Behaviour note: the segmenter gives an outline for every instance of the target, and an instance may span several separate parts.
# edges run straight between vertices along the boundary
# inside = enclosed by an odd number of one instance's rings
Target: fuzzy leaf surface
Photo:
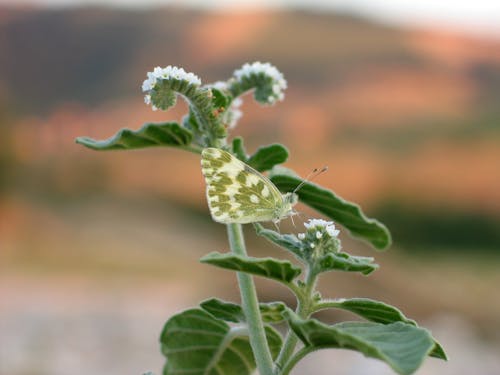
[[[272,169],[276,165],[283,163],[287,160],[289,154],[287,149],[283,145],[279,144],[274,144],[266,146],[260,147],[246,162],[255,169],[259,171],[266,171]]]
[[[272,230],[264,228],[260,223],[254,223],[254,227],[257,235],[261,236],[267,239],[271,242],[290,251],[300,259],[303,251],[304,246],[302,242],[294,235],[290,234],[282,234]]]
[[[300,201],[313,208],[342,225],[349,230],[352,236],[365,240],[372,244],[377,250],[382,250],[388,247],[391,242],[391,237],[387,228],[381,223],[374,219],[366,217],[359,206],[343,199],[329,190],[310,182],[306,182],[296,193],[299,197]],[[282,168],[275,168],[271,173],[270,180],[283,192],[292,192],[303,180],[295,175],[292,171]]]
[[[387,324],[398,322],[401,322],[412,325],[417,326],[415,321],[406,317],[398,308],[382,302],[366,298],[352,298],[350,299],[326,300],[320,303],[321,308],[315,311],[318,311],[327,308],[336,308],[346,310],[354,313],[359,316],[372,322]],[[434,347],[429,356],[447,360],[446,354],[440,344],[434,339]]]
[[[370,322],[345,322],[329,326],[314,319],[302,320],[290,315],[289,325],[305,345],[311,350],[331,348],[340,348],[356,350],[368,357],[379,359],[387,363],[397,373],[403,375],[413,374],[420,366],[424,360],[431,352],[434,346],[434,342],[428,331],[418,327],[400,322],[385,324]]]
[[[216,298],[212,298],[200,303],[200,307],[211,314],[215,317],[222,320],[237,323],[246,321],[242,307],[237,304],[220,300]],[[280,302],[272,302],[270,303],[260,303],[259,307],[263,321],[266,323],[279,323],[284,320],[283,313],[286,309],[286,306]]]
[[[212,100],[214,109],[227,109],[227,108],[229,104],[229,100],[228,98],[222,91],[215,88],[211,88],[211,91],[213,96]]]
[[[162,353],[168,358],[163,373],[165,375],[183,374],[198,375],[231,375],[236,374],[249,375],[253,373],[256,367],[246,327],[242,326],[231,327],[223,321],[215,318],[206,311],[199,309],[190,309],[173,316],[167,322],[162,332],[160,340]],[[274,358],[278,353],[282,344],[281,336],[272,328],[266,325],[265,330],[271,352]]]
[[[379,266],[373,262],[374,259],[370,257],[365,257],[355,256],[342,252],[336,253],[330,253],[325,255],[320,261],[321,272],[325,272],[330,271],[337,270],[349,272],[359,272],[365,275],[367,275],[376,270]]]
[[[257,258],[227,253],[212,252],[200,259],[200,262],[210,264],[219,267],[240,272],[243,272],[272,279],[288,284],[301,273],[301,269],[288,261],[269,258]]]
[[[232,146],[233,154],[240,160],[246,163],[248,159],[246,151],[244,146],[244,142],[242,137],[235,137],[232,142]]]
[[[352,298],[348,299],[326,300],[322,302],[326,308],[336,308],[346,310],[354,313],[361,317],[373,322],[385,324],[400,322],[416,326],[416,322],[413,320],[406,317],[400,310],[395,307],[382,302],[366,298]]]
[[[148,123],[144,125],[138,130],[122,129],[112,137],[105,140],[97,140],[87,137],[77,137],[76,143],[81,144],[91,149],[100,151],[111,150],[125,150],[136,149],[155,146],[169,146],[178,147],[190,145],[193,137],[190,131],[182,127],[178,123],[172,122],[165,123]]]

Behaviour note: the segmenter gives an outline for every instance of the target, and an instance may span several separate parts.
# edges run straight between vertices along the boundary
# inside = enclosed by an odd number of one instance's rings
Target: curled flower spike
[[[156,84],[159,79],[174,79],[184,81],[186,81],[191,84],[197,85],[201,85],[201,79],[193,73],[184,71],[186,70],[170,65],[164,68],[158,67],[154,68],[153,72],[147,72],[147,79],[143,82],[142,87],[142,91],[145,92],[152,90]]]
[[[157,106],[153,104],[153,101],[151,96],[152,92],[155,88],[159,82],[173,80],[177,81],[184,82],[189,85],[193,85],[198,86],[202,84],[200,78],[193,73],[187,72],[182,68],[176,67],[170,65],[164,68],[159,67],[155,67],[152,72],[147,72],[147,79],[143,81],[142,86],[142,91],[146,93],[144,100],[147,105],[151,105],[153,110],[158,110]]]
[[[239,69],[234,72],[234,78],[241,86],[254,86],[249,83],[256,80],[262,83],[255,85],[257,89],[256,94],[256,99],[260,102],[269,104],[273,104],[284,99],[284,91],[287,87],[287,83],[282,73],[274,66],[269,63],[255,62],[251,64],[246,63]]]

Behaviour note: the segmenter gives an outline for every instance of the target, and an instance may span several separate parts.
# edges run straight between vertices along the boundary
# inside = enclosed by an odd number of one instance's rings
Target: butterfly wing
[[[202,151],[201,164],[207,187],[206,192],[210,211],[213,219],[221,223],[246,223],[275,220],[276,209],[282,207],[284,203],[282,195],[270,180],[254,169],[239,160],[226,151],[215,148],[207,148]]]

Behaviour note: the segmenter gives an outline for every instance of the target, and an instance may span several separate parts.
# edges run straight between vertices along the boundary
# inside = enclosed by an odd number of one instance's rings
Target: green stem
[[[309,266],[305,281],[305,286],[301,294],[297,294],[298,300],[298,304],[296,312],[299,317],[304,319],[308,317],[310,313],[312,300],[312,294],[315,288],[317,279],[317,275]],[[285,342],[280,352],[276,361],[276,367],[279,369],[285,368],[283,366],[287,363],[293,354],[299,338],[289,328]],[[285,372],[278,372],[282,375]]]
[[[244,273],[238,272],[237,275],[241,295],[242,305],[248,325],[250,342],[260,375],[273,375],[273,362],[267,341],[263,324],[259,308],[258,298],[253,280],[251,276]],[[233,253],[240,255],[247,255],[246,252],[241,224],[228,224],[227,229],[230,246]]]
[[[201,153],[203,149],[203,148],[197,145],[196,145],[190,144],[192,145],[181,146],[180,148],[187,151],[198,154],[202,154]]]
[[[308,354],[315,351],[322,349],[323,347],[305,347],[296,352],[292,357],[287,363],[280,374],[281,375],[288,375],[295,365],[303,358]],[[324,349],[326,349],[329,347],[324,347]]]

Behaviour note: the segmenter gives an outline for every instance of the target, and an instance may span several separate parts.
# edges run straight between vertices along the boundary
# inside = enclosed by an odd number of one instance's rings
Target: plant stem
[[[241,297],[243,310],[248,324],[250,342],[254,355],[258,371],[262,375],[273,375],[273,362],[266,337],[264,327],[260,313],[257,295],[254,283],[251,275],[239,272],[237,274]],[[247,255],[243,235],[241,224],[228,224],[227,229],[230,246],[233,253],[240,255]]]
[[[320,347],[305,347],[301,349],[296,353],[292,357],[286,364],[286,365],[282,370],[281,375],[288,375],[295,365],[303,358],[308,354],[314,351],[321,349]],[[329,347],[324,347],[327,348]]]
[[[309,266],[305,280],[305,286],[301,295],[298,295],[298,305],[296,311],[297,315],[301,318],[307,318],[310,313],[312,294],[315,288],[317,279],[317,274],[313,272]],[[276,361],[276,365],[278,369],[283,369],[283,368],[288,361],[293,354],[298,341],[298,338],[293,331],[289,329],[283,346]]]

